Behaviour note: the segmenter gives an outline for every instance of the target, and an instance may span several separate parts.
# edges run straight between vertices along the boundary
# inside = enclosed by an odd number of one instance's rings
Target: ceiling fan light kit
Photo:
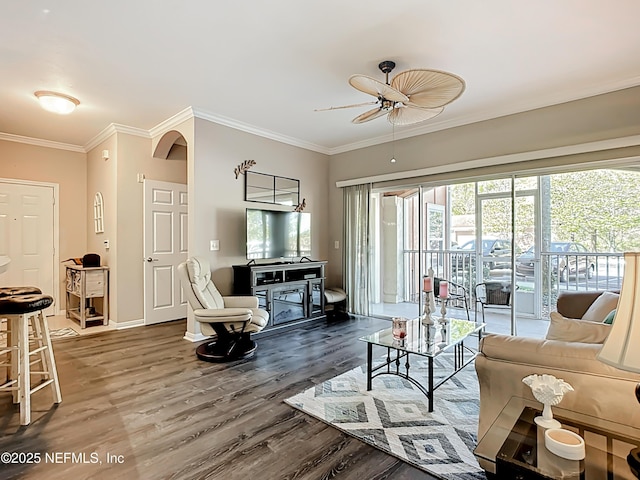
[[[430,69],[412,69],[397,73],[389,83],[389,74],[395,67],[395,62],[387,60],[380,63],[378,67],[385,75],[385,83],[368,76],[357,74],[349,77],[349,84],[360,91],[376,97],[376,101],[372,102],[376,107],[354,118],[352,122],[357,124],[364,123],[385,115],[391,124],[401,126],[415,124],[428,120],[442,113],[445,106],[460,97],[465,88],[465,81],[458,76],[447,72]],[[338,107],[333,107],[328,110],[366,105],[367,103]]]

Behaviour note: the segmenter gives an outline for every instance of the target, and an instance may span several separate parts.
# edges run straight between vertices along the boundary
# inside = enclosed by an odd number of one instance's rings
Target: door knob
[[[148,262],[151,262],[158,261],[158,259],[155,259],[151,257],[147,257],[145,260]]]

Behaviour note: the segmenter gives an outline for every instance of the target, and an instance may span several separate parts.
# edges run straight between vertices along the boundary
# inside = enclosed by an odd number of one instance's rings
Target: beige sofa
[[[482,341],[479,354],[475,361],[480,390],[480,405],[478,439],[482,438],[509,400],[514,396],[533,399],[530,388],[521,381],[529,374],[551,374],[568,382],[575,390],[565,394],[560,407],[640,428],[640,407],[635,396],[635,389],[640,380],[640,375],[613,368],[595,359],[602,346],[597,344],[538,339],[492,334],[487,334]],[[563,292],[558,300],[557,309],[562,316],[580,319],[601,292]]]

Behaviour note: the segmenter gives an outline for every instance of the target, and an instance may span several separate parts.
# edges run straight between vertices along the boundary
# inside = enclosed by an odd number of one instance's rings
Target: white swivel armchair
[[[269,316],[268,312],[258,308],[258,298],[253,296],[222,296],[212,282],[209,261],[202,257],[193,257],[178,266],[178,270],[183,290],[192,309],[196,321],[200,322],[202,333],[209,336],[217,335],[216,341],[203,344],[197,347],[196,354],[199,359],[212,362],[221,362],[250,357],[256,352],[257,344],[250,338],[250,334],[261,331],[267,323]]]

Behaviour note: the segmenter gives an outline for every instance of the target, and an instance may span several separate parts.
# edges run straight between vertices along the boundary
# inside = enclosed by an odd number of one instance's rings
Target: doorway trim
[[[55,183],[34,181],[18,179],[0,178],[0,183],[38,187],[51,188],[53,195],[53,227],[52,231],[53,255],[53,273],[53,295],[54,299],[53,312],[54,315],[60,315],[65,312],[61,308],[60,280],[59,231],[59,184]]]
[[[179,183],[145,179],[143,187],[143,239],[144,263],[143,284],[144,324],[149,325],[179,319],[187,316],[187,304],[177,274],[177,266],[186,259],[188,240],[184,238],[183,232],[188,235],[186,218],[188,214],[187,196],[188,185]],[[154,221],[153,214],[159,211],[170,217],[170,237],[168,243],[170,247],[164,251],[154,251],[155,242],[153,225]],[[162,298],[167,301],[165,305],[154,308],[156,285],[153,273],[155,269],[161,269],[172,288],[170,294]],[[165,196],[162,197],[163,207],[159,207],[157,211],[153,209],[154,203],[153,198],[154,192],[160,192]]]

